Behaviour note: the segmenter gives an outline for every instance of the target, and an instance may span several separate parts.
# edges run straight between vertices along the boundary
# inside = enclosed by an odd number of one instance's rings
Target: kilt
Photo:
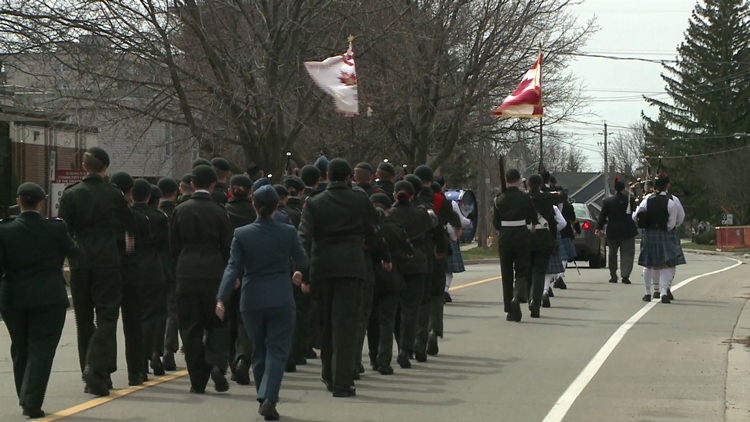
[[[461,252],[459,243],[457,242],[450,241],[450,246],[452,253],[446,257],[447,263],[447,272],[452,273],[460,273],[465,271],[465,268]]]
[[[665,266],[672,267],[686,263],[680,244],[680,240],[675,231],[668,231],[649,229],[643,229],[642,234],[640,253],[638,263],[640,266],[649,267]]]
[[[562,263],[562,260],[567,260],[567,256],[563,242],[563,241],[558,231],[557,236],[557,242],[558,244],[557,253],[553,253],[550,257],[546,274],[560,274],[565,272],[565,268]]]
[[[565,253],[565,257],[560,259],[568,261],[573,261],[577,255],[577,253],[572,239],[568,238],[562,238],[562,244],[564,248]]]

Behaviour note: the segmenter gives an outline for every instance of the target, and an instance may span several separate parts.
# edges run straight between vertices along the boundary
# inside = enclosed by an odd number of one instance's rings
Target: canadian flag
[[[328,58],[321,62],[305,62],[304,64],[307,71],[315,83],[324,91],[334,98],[336,110],[344,114],[349,117],[359,114],[357,79],[354,58],[353,46],[350,42],[347,52],[342,55]]]
[[[514,92],[505,99],[501,105],[492,111],[492,114],[499,117],[535,118],[539,118],[543,117],[542,93],[541,79],[542,63],[542,53],[540,52],[538,59],[532,67],[528,70],[523,79]]]

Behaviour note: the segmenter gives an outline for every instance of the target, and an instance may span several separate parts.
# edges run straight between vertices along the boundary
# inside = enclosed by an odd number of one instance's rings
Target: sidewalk
[[[726,389],[726,399],[725,422],[742,422],[750,420],[750,296],[745,296],[745,305],[739,317],[732,336],[732,340],[729,345],[727,364]]]

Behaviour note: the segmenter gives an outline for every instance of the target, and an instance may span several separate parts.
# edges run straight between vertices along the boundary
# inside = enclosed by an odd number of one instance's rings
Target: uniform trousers
[[[621,263],[621,274],[622,278],[629,278],[633,269],[635,254],[635,237],[615,240],[611,239],[607,239],[607,242],[610,248],[609,251],[609,269],[611,278],[617,278],[618,262],[618,250],[620,251]]]
[[[279,393],[285,369],[291,350],[296,321],[296,312],[294,307],[275,307],[271,308],[243,311],[241,315],[254,348],[252,355],[252,369],[257,395],[257,400],[261,403],[266,400],[275,403],[279,403]]]
[[[354,385],[354,378],[353,363],[356,357],[355,338],[361,314],[361,303],[364,285],[363,279],[349,278],[332,278],[328,279],[316,280],[317,284],[320,289],[320,307],[322,323],[321,351],[322,371],[322,379],[336,391],[342,391]]]
[[[147,366],[144,361],[144,344],[142,320],[143,311],[141,290],[145,287],[139,283],[138,268],[132,263],[124,262],[121,271],[123,280],[122,299],[122,322],[125,344],[125,352],[128,376],[130,381],[136,381],[141,375],[147,373]]]
[[[70,283],[76,323],[79,359],[81,371],[88,365],[101,376],[105,376],[115,371],[117,364],[117,324],[122,296],[122,280],[119,266],[110,268],[79,268],[71,269]]]
[[[197,393],[205,390],[212,368],[218,368],[222,373],[226,373],[229,357],[229,336],[227,324],[215,315],[216,295],[220,284],[219,280],[195,279],[177,279],[178,317],[181,336],[185,353],[185,360],[192,387]]]
[[[396,321],[396,315],[401,297],[401,293],[396,291],[390,291],[386,292],[376,292],[373,303],[373,310],[371,316],[367,334],[369,355],[372,369],[376,371],[379,367],[390,365],[392,360],[394,333]]]
[[[179,329],[177,301],[176,284],[174,280],[168,280],[166,284],[167,306],[167,320],[165,329],[164,348],[164,353],[176,353],[179,349],[179,337],[178,333]]]
[[[229,353],[230,369],[234,371],[241,358],[249,363],[253,352],[253,348],[249,333],[249,328],[245,327],[244,319],[239,309],[241,294],[241,289],[237,289],[232,293],[231,300],[231,304],[227,318],[229,333]]]
[[[425,293],[425,274],[404,274],[405,290],[402,291],[399,303],[398,318],[399,319],[398,338],[399,349],[408,352],[413,352],[416,339],[418,319],[421,303]]]
[[[301,362],[306,358],[310,347],[310,319],[311,299],[310,294],[303,293],[300,287],[293,285],[296,310],[296,320],[293,344],[290,356],[296,362]]]
[[[443,332],[444,296],[446,281],[446,277],[447,263],[445,259],[435,260],[434,269],[431,278],[431,286],[429,294],[430,299],[429,318],[429,324],[428,328],[430,333],[433,333],[439,337],[443,338]]]
[[[514,298],[523,303],[527,301],[529,275],[530,261],[528,248],[517,245],[510,244],[506,245],[500,244],[500,257],[504,308],[504,312],[509,312],[509,305]]]
[[[542,298],[544,291],[545,278],[552,250],[551,248],[547,248],[543,249],[535,249],[530,252],[530,266],[528,272],[528,277],[531,281],[530,285],[528,290],[532,299],[536,305],[541,305]]]
[[[362,312],[359,321],[357,332],[357,336],[355,345],[356,355],[354,362],[354,368],[358,371],[359,367],[362,363],[362,352],[373,306],[375,283],[375,275],[373,266],[371,264],[372,260],[369,254],[365,253],[365,259],[366,267],[364,284],[361,303]]]
[[[49,305],[35,308],[4,310],[1,314],[9,333],[11,341],[11,355],[15,384],[19,405],[25,409],[41,409],[44,399],[54,358],[64,325],[67,311],[67,307],[62,305]]]
[[[160,282],[146,284],[140,289],[142,308],[142,317],[141,321],[143,336],[143,351],[146,359],[151,359],[153,354],[161,355],[164,348],[164,342],[167,319],[167,312],[166,285]]]

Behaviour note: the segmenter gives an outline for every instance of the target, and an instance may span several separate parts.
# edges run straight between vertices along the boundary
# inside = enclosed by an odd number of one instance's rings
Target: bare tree
[[[609,141],[608,150],[610,161],[615,167],[615,171],[623,174],[629,177],[634,177],[639,176],[639,171],[645,163],[644,157],[646,146],[646,142],[645,131],[642,123],[636,122],[631,124],[628,128],[617,132]]]

